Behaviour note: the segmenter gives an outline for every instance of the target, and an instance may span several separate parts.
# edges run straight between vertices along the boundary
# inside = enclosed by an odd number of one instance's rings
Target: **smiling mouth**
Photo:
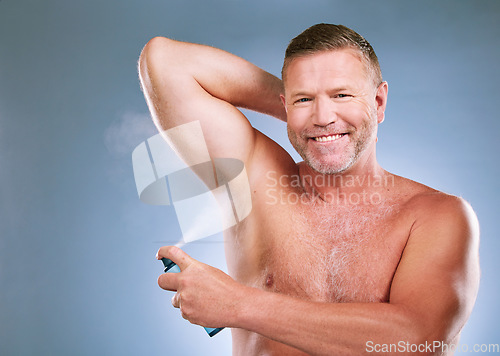
[[[341,138],[345,135],[347,135],[344,133],[342,134],[338,134],[326,136],[313,137],[311,138],[318,142],[329,142],[337,140]]]

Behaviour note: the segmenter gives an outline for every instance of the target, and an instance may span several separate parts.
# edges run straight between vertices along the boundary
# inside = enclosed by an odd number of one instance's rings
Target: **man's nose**
[[[337,114],[335,109],[335,105],[330,98],[324,98],[320,97],[315,100],[312,121],[313,124],[319,126],[326,126],[337,121]]]

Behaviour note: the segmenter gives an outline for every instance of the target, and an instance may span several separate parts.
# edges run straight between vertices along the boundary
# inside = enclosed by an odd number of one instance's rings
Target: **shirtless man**
[[[160,288],[176,292],[171,302],[189,322],[208,327],[232,327],[233,355],[356,355],[372,351],[449,354],[448,345],[457,344],[460,332],[472,310],[479,283],[478,247],[478,224],[473,211],[465,201],[387,172],[377,164],[375,151],[378,125],[384,120],[388,86],[382,79],[377,58],[371,46],[359,35],[346,27],[322,24],[311,27],[293,40],[287,50],[281,80],[240,58],[218,49],[156,37],[145,46],[139,64],[141,82],[156,125],[163,130],[195,120],[200,121],[211,157],[233,157],[245,162],[252,194],[252,213],[236,226],[225,232],[227,263],[230,275],[195,260],[176,247],[162,247],[156,256],[169,258],[178,264],[182,273],[159,276]],[[305,161],[297,164],[282,147],[254,128],[236,107],[248,108],[286,121],[290,140]]]

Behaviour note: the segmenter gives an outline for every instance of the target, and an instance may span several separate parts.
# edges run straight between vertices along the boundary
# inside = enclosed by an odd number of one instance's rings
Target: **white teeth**
[[[332,141],[336,140],[342,137],[344,135],[342,134],[339,134],[335,135],[319,137],[314,137],[315,140],[319,142],[323,142]]]

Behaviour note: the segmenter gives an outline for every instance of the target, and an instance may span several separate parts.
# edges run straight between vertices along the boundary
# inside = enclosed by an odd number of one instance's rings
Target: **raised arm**
[[[247,163],[255,147],[256,135],[248,120],[236,107],[241,107],[265,113],[286,121],[285,112],[279,96],[282,92],[281,80],[241,58],[221,50],[207,46],[180,42],[161,37],[156,37],[149,41],[142,52],[139,63],[139,73],[143,90],[154,121],[159,130],[164,130],[193,121],[200,121],[211,157],[228,157],[237,158]]]

